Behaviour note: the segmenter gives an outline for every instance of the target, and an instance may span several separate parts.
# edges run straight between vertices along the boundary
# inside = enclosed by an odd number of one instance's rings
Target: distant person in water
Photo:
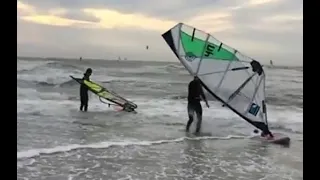
[[[81,104],[80,107],[80,111],[84,111],[86,112],[88,108],[88,103],[89,99],[88,94],[88,89],[86,85],[82,84],[80,86],[80,100]],[[92,69],[90,68],[88,68],[84,74],[84,77],[81,79],[84,80],[90,81],[90,77],[92,73]]]
[[[188,132],[191,125],[194,119],[194,113],[196,113],[197,117],[198,120],[196,129],[196,133],[199,133],[201,128],[202,118],[202,107],[200,102],[201,100],[201,98],[205,101],[208,108],[209,108],[209,105],[207,101],[203,91],[202,86],[198,77],[196,75],[193,80],[189,83],[188,88],[188,105],[187,107],[189,119],[187,123],[186,130]]]

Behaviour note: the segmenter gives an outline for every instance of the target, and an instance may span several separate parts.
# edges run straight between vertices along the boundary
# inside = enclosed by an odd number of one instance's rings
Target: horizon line
[[[87,60],[104,61],[120,61],[117,59],[110,59],[92,58],[84,58],[83,59],[81,55],[79,58],[75,58],[61,57],[46,57],[28,56],[18,56],[17,54],[17,58],[26,59],[31,59],[52,60],[79,60],[81,57],[82,59],[82,61]],[[148,60],[144,60],[130,59],[126,58],[126,60],[122,59],[119,60],[122,61],[128,61],[145,62],[167,62],[176,63],[180,61],[160,61]],[[303,65],[277,65],[263,64],[261,63],[262,65],[270,67],[290,67],[299,68],[303,68]]]

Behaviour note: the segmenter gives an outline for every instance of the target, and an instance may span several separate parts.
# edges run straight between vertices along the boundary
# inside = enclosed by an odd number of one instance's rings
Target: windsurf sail
[[[260,63],[253,59],[244,55],[235,49],[228,46],[215,38],[211,35],[195,28],[182,23],[181,22],[167,31],[162,36],[168,45],[180,61],[192,76],[198,76],[205,90],[216,99],[223,103],[223,106],[228,108],[245,120],[257,128],[263,131],[268,131],[267,113],[267,109],[265,101],[265,78],[266,76]]]
[[[76,78],[72,76],[69,76],[73,79],[79,83],[87,86],[89,90],[98,96],[99,96],[101,102],[106,103],[102,101],[101,98],[103,98],[118,105],[122,107],[131,109],[133,110],[137,108],[138,106],[134,103],[130,101],[127,100],[114,92],[107,89],[101,85],[92,81],[83,80],[80,78]]]

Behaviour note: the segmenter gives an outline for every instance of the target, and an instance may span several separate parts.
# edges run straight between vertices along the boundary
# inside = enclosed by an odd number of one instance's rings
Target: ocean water
[[[251,138],[254,128],[229,110],[216,101],[209,101],[210,108],[206,108],[203,103],[203,124],[202,132],[212,135],[205,137],[196,137],[188,135],[184,131],[187,119],[186,106],[187,85],[191,78],[183,67],[177,62],[135,62],[131,61],[65,60],[58,59],[54,60],[26,59],[17,58],[17,178],[34,180],[41,179],[51,180],[114,179],[148,179],[152,180],[161,179],[191,179],[262,180],[303,180],[303,69],[286,67],[272,68],[266,67],[267,79],[267,96],[269,123],[272,131],[287,134],[291,139],[291,147],[284,147],[273,144],[267,144]],[[89,67],[93,69],[91,79],[102,84],[128,99],[132,100],[138,105],[137,114],[121,112],[114,108],[101,103],[96,96],[90,93],[89,109],[87,113],[79,112],[79,85],[68,76],[82,77],[84,70]]]

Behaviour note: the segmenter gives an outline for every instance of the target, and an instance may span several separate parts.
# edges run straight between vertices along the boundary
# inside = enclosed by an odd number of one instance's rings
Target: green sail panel
[[[235,61],[239,60],[234,56],[234,53],[227,50],[222,47],[220,47],[220,44],[216,44],[209,42],[204,41],[196,37],[193,37],[182,31],[180,31],[181,40],[183,48],[186,53],[187,56],[192,56],[196,57],[201,58],[203,52],[203,56],[207,59],[224,60],[231,61]],[[212,53],[207,53],[206,51],[208,48],[213,49]]]

